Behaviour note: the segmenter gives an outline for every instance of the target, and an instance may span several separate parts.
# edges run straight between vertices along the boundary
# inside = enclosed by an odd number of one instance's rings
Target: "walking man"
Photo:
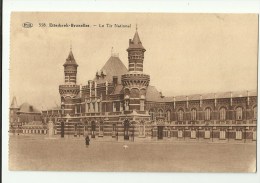
[[[88,134],[85,139],[85,143],[87,148],[88,148],[90,140]]]

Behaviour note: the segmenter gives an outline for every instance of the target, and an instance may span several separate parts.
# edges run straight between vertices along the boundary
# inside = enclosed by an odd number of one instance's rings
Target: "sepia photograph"
[[[10,171],[63,171],[86,172],[119,172],[224,173],[256,173],[257,151],[256,145],[257,137],[257,84],[259,15],[251,13],[238,14],[224,13],[121,13],[47,12],[12,12],[10,16],[9,108],[9,144],[8,167]]]

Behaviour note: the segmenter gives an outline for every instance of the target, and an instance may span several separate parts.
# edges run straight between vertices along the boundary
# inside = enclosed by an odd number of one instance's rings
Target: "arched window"
[[[211,118],[211,109],[210,108],[206,108],[205,113],[205,120],[210,120]]]
[[[194,120],[192,121],[196,120],[197,116],[197,110],[196,109],[192,109],[191,112],[191,120]]]
[[[253,118],[256,119],[257,119],[257,109],[256,105],[253,109]]]
[[[167,112],[167,121],[171,121],[171,111],[169,109]]]
[[[154,120],[154,114],[153,110],[149,110],[149,115],[151,116],[151,120]]]
[[[242,120],[242,107],[237,107],[236,110],[236,119],[238,120]]]
[[[159,109],[158,112],[159,117],[163,117],[163,110]]]
[[[183,121],[184,112],[181,108],[178,112],[178,121]]]
[[[226,120],[226,110],[223,106],[220,110],[220,120]]]

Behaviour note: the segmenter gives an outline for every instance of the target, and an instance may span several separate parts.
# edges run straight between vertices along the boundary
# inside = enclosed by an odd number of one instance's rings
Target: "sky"
[[[86,85],[88,80],[93,79],[97,70],[101,69],[111,55],[111,47],[117,53],[124,64],[128,66],[127,51],[129,39],[133,38],[137,24],[140,38],[146,50],[144,60],[144,73],[149,74],[151,79],[150,84],[154,86],[166,96],[171,96],[207,93],[246,90],[256,90],[257,84],[258,18],[256,14],[201,14],[131,13],[12,13],[11,17],[10,74],[10,101],[15,95],[19,106],[25,101],[40,109],[50,108],[60,104],[59,85],[64,83],[64,72],[63,67],[71,46],[75,59],[79,66],[77,77],[78,84]],[[58,24],[85,24],[91,27],[48,27],[49,23]],[[131,25],[130,28],[107,27],[106,24],[118,24]],[[33,28],[25,28],[21,25],[27,21],[33,24]],[[38,25],[46,23],[46,27]]]

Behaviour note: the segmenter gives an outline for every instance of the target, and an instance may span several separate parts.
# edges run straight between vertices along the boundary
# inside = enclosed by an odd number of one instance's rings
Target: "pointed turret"
[[[142,44],[139,37],[137,30],[136,32],[133,39],[133,43],[136,44]]]
[[[78,64],[77,64],[75,59],[73,55],[72,48],[69,53],[68,58],[67,57],[66,61],[63,66],[72,65],[78,66]]]
[[[143,46],[138,33],[137,29],[136,27],[136,31],[134,35],[133,40],[131,38],[129,41],[129,46],[127,50],[128,54],[128,70],[129,72],[123,75],[122,76],[121,81],[124,88],[124,97],[125,109],[127,110],[131,110],[144,111],[145,109],[146,88],[149,86],[150,76],[146,74],[143,73],[143,64],[145,48]]]
[[[15,121],[16,122],[20,120],[18,120],[19,116],[18,118],[18,113],[20,109],[20,107],[18,107],[16,97],[14,96],[11,103],[9,110],[9,125],[13,125]]]
[[[77,70],[78,64],[77,64],[73,54],[72,52],[72,48],[70,48],[70,51],[67,59],[66,60],[66,61],[63,66],[64,66],[65,82],[65,83],[72,84],[70,83],[76,84],[77,78]]]
[[[131,38],[129,41],[129,46],[127,50],[128,54],[129,66],[129,71],[133,71],[142,72],[143,70],[143,66],[144,52],[146,51],[144,47],[143,46],[138,33],[137,29],[136,27],[136,31],[133,40]]]
[[[12,102],[10,106],[11,109],[18,109],[19,107],[18,108],[16,97],[14,96],[12,100]]]
[[[141,41],[137,30],[136,31],[133,39],[129,39],[129,48],[126,50],[128,51],[132,49],[140,49],[144,52],[146,51],[144,47],[143,46]]]
[[[75,60],[74,56],[72,52],[72,48],[70,46],[70,51],[65,63],[63,66],[64,66],[64,74],[65,84],[59,86],[59,92],[61,96],[61,109],[64,110],[63,115],[67,115],[68,114],[72,115],[75,114],[75,106],[73,101],[71,100],[74,98],[78,97],[80,92],[80,87],[81,86],[77,85],[77,69],[78,65]]]

